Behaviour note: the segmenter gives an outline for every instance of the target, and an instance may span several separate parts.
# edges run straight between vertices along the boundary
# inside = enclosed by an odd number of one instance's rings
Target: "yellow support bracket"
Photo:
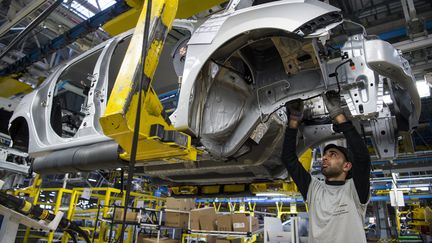
[[[157,95],[151,86],[152,81],[166,37],[171,27],[177,12],[178,0],[161,0],[152,2],[151,17],[151,23],[150,36],[144,36],[144,30],[147,8],[143,6],[139,19],[122,64],[104,113],[100,119],[100,123],[106,136],[113,138],[121,147],[125,151],[119,155],[123,160],[130,160],[135,121],[139,92],[142,92],[142,107],[140,119],[139,141],[137,151],[137,161],[144,161],[173,158],[172,159],[196,160],[198,151],[191,146],[191,136],[177,131],[169,122],[168,118],[164,116],[163,107]],[[145,90],[138,91],[136,75],[141,69],[145,79]],[[141,57],[144,38],[148,38],[148,49],[144,67],[142,68]]]
[[[219,212],[221,207],[222,203],[218,202],[213,202],[213,207],[214,207],[216,212]]]
[[[198,193],[198,187],[196,186],[172,186],[174,187],[170,187],[171,191],[176,195],[194,195]]]

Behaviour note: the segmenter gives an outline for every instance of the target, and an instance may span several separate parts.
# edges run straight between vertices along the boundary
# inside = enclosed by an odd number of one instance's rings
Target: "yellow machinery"
[[[30,92],[34,89],[29,85],[20,81],[19,80],[20,75],[15,74],[7,76],[1,77],[0,78],[0,86],[2,87],[0,91],[0,97],[7,98],[20,94],[25,94]]]
[[[196,160],[197,150],[191,146],[191,140],[190,136],[176,131],[164,115],[162,104],[151,86],[151,81],[157,66],[167,33],[171,27],[177,11],[178,1],[170,0],[163,1],[153,1],[151,12],[151,22],[153,23],[150,36],[145,36],[145,23],[147,8],[143,7],[136,27],[126,54],[123,61],[104,114],[100,119],[104,134],[112,138],[121,146],[124,151],[120,156],[123,160],[129,160],[132,148],[132,139],[134,131],[139,92],[142,92],[142,98],[139,137],[136,156],[137,160],[148,160],[172,158],[179,158],[191,160]],[[145,87],[139,91],[137,85],[140,75],[144,75]],[[142,59],[144,37],[148,39],[148,46],[147,55]],[[144,63],[140,62],[145,59]]]
[[[140,116],[140,125],[136,159],[142,161],[160,159],[171,159],[175,158],[191,160],[196,160],[198,151],[191,144],[191,139],[189,135],[176,131],[165,115],[162,104],[151,85],[152,81],[166,37],[176,17],[188,17],[224,1],[220,0],[202,1],[184,0],[164,0],[152,1],[151,10],[147,10],[147,2],[130,0],[126,2],[134,8],[104,25],[104,29],[113,34],[135,27],[134,32],[106,107],[105,113],[100,119],[104,134],[114,139],[124,151],[120,156],[123,160],[130,160],[132,148],[132,141],[137,113],[138,98],[141,91],[142,98]],[[144,86],[142,90],[137,87],[142,75],[144,79]],[[146,23],[146,12],[150,11],[150,23]],[[152,26],[147,36],[145,32],[146,24]],[[147,50],[143,51],[145,40],[148,41]]]
[[[431,233],[432,225],[432,211],[430,207],[422,207],[417,203],[413,203],[410,210],[404,211],[397,211],[397,229],[400,235],[402,229],[400,221],[403,216],[407,220],[407,224],[408,230],[412,231],[418,234],[427,232]]]
[[[114,36],[126,31],[135,27],[140,16],[143,4],[143,0],[126,0],[127,5],[133,8],[129,10],[103,25],[103,29],[107,32]],[[178,0],[178,9],[175,16],[176,19],[185,19],[214,6],[228,1],[229,0],[207,0],[203,1],[199,0]]]
[[[288,182],[280,180],[270,182],[265,182],[246,184],[237,184],[215,185],[203,185],[199,186],[191,185],[175,186],[169,187],[174,195],[196,195],[200,193],[204,195],[245,192],[248,188],[252,194],[257,194],[262,193],[278,195],[294,195],[299,193],[297,187],[293,181]],[[312,164],[312,150],[308,149],[298,158],[303,167],[308,171],[310,171]]]
[[[16,190],[14,194],[22,197],[33,198],[33,204],[51,210],[55,214],[62,210],[65,214],[64,218],[74,221],[83,221],[92,222],[93,227],[80,227],[89,233],[91,239],[94,234],[96,242],[107,242],[109,233],[115,231],[115,239],[119,237],[119,230],[115,230],[120,226],[111,227],[107,220],[112,217],[113,209],[103,205],[111,205],[115,202],[120,206],[124,206],[125,202],[125,194],[118,189],[106,187],[94,188],[75,188],[71,189],[59,188],[39,188],[41,181],[38,176],[32,186],[28,188]],[[134,200],[133,207],[138,207],[137,203],[141,201],[143,205],[152,205],[153,209],[161,209],[164,199],[143,193],[132,192],[131,196]],[[25,233],[23,242],[29,242],[30,239],[45,239],[48,243],[53,242],[55,236],[55,232],[50,232],[46,235],[32,234],[30,228],[27,228]],[[83,195],[85,190],[90,190],[89,199],[96,202],[99,207],[95,206],[90,206],[84,209],[79,204],[79,200]],[[132,242],[132,227],[126,228],[128,239],[124,242]],[[63,234],[61,241],[65,243],[69,242],[70,238],[68,234]],[[99,224],[95,223],[99,220]]]

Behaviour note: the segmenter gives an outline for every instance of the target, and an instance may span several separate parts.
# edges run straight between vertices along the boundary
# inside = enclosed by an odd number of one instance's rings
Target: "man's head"
[[[352,159],[351,152],[347,149],[343,147],[333,144],[329,144],[324,148],[324,152],[322,158],[322,162],[321,169],[322,173],[326,178],[328,180],[342,180],[346,179],[350,177],[350,171],[352,167],[351,163]]]

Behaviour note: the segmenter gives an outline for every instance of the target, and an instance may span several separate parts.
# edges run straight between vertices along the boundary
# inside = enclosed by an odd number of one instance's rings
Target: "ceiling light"
[[[428,84],[427,84],[425,80],[420,80],[416,82],[416,86],[420,96],[420,98],[427,97],[431,96],[430,95],[430,88]]]
[[[388,104],[392,104],[393,102],[390,95],[384,95],[383,98],[384,103]]]

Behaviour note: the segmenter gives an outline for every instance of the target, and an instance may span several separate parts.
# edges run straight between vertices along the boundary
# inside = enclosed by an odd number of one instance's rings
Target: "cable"
[[[272,112],[268,115],[267,114],[267,119],[265,120],[261,120],[262,123],[264,123],[268,121],[273,114],[281,108],[285,106],[286,103],[283,104],[278,107]],[[302,101],[304,101],[312,99],[317,97],[322,96],[322,93],[315,95],[305,99],[302,99]]]
[[[0,191],[0,204],[17,211],[18,212],[28,216],[35,219],[50,221],[54,220],[56,216],[45,209],[38,207],[23,199],[10,195],[3,191]],[[78,226],[76,224],[65,218],[61,218],[61,219],[57,227],[68,233],[75,232],[81,236],[88,243],[90,243],[90,240],[87,234]]]
[[[76,243],[77,243],[77,240],[75,234],[74,235],[73,231],[68,230],[64,231],[67,232],[70,236],[73,242]]]
[[[132,144],[131,153],[128,170],[128,179],[126,191],[126,196],[120,237],[120,242],[123,243],[125,227],[126,217],[128,207],[128,203],[130,199],[130,193],[132,185],[133,176],[138,144],[139,132],[140,124],[141,104],[144,79],[147,77],[144,74],[145,61],[147,54],[147,45],[149,33],[150,19],[151,12],[152,6],[152,1],[148,0],[146,8],[146,14],[144,26],[143,41],[141,59],[134,75],[134,81],[138,80],[138,101],[136,113],[134,130]],[[149,84],[148,89],[152,88]]]
[[[344,22],[347,22],[358,26],[362,28],[363,32],[363,36],[367,36],[367,33],[365,27],[359,23],[353,21],[348,19],[343,19]]]
[[[347,63],[350,63],[350,66],[355,68],[355,65],[353,61],[351,60],[353,59],[349,59],[345,61],[336,66],[334,73],[329,74],[329,77],[335,77],[338,89],[337,94],[340,94],[341,89],[338,77],[338,73],[337,70],[343,65]]]

